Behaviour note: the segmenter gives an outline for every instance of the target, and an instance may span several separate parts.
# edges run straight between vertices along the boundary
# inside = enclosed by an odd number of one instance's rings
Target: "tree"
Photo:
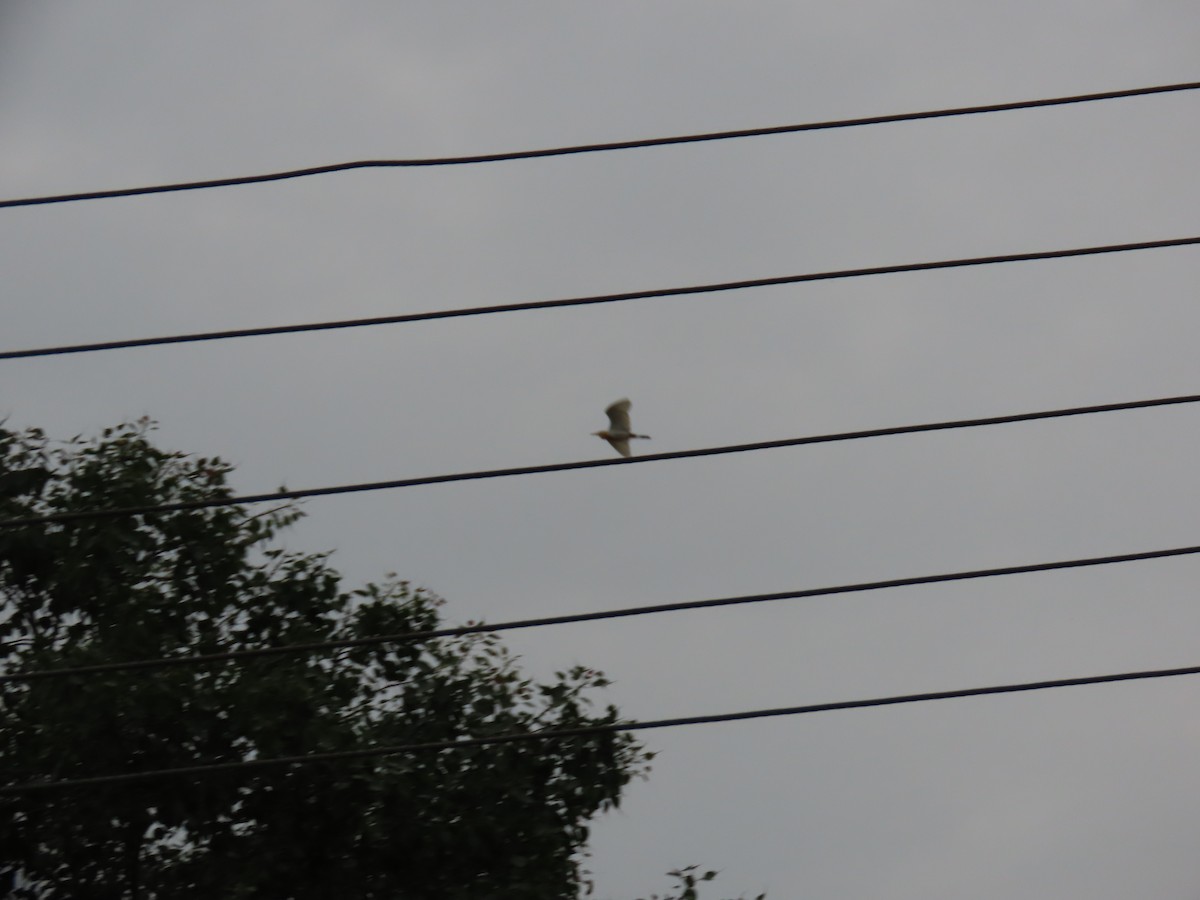
[[[698,866],[693,865],[666,873],[677,882],[676,888],[681,891],[677,896],[665,895],[651,895],[647,900],[698,900],[699,896],[698,885],[715,879],[719,872],[711,870],[701,873]],[[763,893],[756,896],[755,900],[765,900],[767,894]]]
[[[4,796],[0,816],[0,864],[18,896],[43,898],[184,897],[575,897],[584,874],[579,866],[591,816],[618,803],[622,787],[645,770],[649,755],[624,734],[553,741],[529,741],[429,753]],[[494,636],[475,635],[216,664],[5,683],[0,693],[4,781],[9,785],[239,760],[617,722],[617,709],[593,710],[589,696],[607,682],[597,671],[578,666],[544,685],[524,678]],[[324,555],[305,555],[272,547],[272,539],[300,514],[291,506],[256,514],[236,506],[0,528],[0,648],[4,673],[436,629],[440,599],[395,579],[346,593]],[[38,431],[0,431],[0,518],[228,497],[227,463],[156,449],[146,421],[105,431],[99,440],[52,444]]]
[[[583,865],[590,818],[618,803],[625,784],[647,772],[650,756],[625,733],[527,741],[403,755],[0,795],[0,893],[36,900],[181,897],[366,898],[573,898],[590,887]],[[601,673],[579,665],[543,685],[523,676],[495,636],[474,634],[224,662],[0,683],[0,769],[4,786],[233,761],[616,723],[620,717],[613,705],[596,712],[591,696],[608,684]],[[0,527],[0,671],[7,674],[438,629],[441,599],[395,578],[346,592],[325,556],[284,551],[272,541],[301,514],[290,505],[258,513],[232,506]],[[150,420],[103,431],[101,438],[54,444],[35,428],[17,434],[0,426],[0,520],[230,497],[226,462],[157,449],[149,440]],[[715,875],[689,868],[672,872],[684,900]]]

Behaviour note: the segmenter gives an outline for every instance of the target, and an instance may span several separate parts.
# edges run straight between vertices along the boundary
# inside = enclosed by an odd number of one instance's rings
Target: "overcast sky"
[[[245,187],[0,211],[1,349],[377,315],[1200,234],[1200,94],[1182,93],[1056,108],[471,167],[368,170]],[[1200,79],[1200,9],[1186,0],[512,3],[260,2],[210,4],[4,0],[0,10],[0,198],[241,175],[358,159],[466,154],[773,125],[1140,87]],[[655,452],[1200,392],[1200,249],[1185,248],[852,280],[365,329],[0,362],[0,413],[63,438],[147,414],[161,420],[161,444],[233,461],[239,492],[369,481],[611,456],[594,436],[608,402],[631,396],[634,424]],[[315,499],[288,545],[327,550],[351,586],[394,571],[447,597],[450,621],[510,619],[1200,544],[1195,481],[1200,409],[1180,407]],[[625,898],[665,887],[664,870],[694,862],[723,870],[718,887],[781,898],[1194,898],[1200,890],[1200,678],[1180,678],[646,732],[656,766],[593,835],[599,897]],[[1179,559],[517,632],[506,639],[535,675],[586,662],[616,679],[608,695],[629,718],[650,719],[1200,664],[1199,558]]]

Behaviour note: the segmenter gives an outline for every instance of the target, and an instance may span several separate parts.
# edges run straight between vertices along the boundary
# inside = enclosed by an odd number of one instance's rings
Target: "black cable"
[[[1200,402],[1200,395],[1181,396],[1040,411],[973,419],[953,420],[690,450],[648,454],[637,457],[590,460],[419,477],[388,481],[331,486],[131,507],[89,510],[23,517],[0,520],[0,529],[101,518],[244,505],[321,496],[383,490],[453,482],[539,474],[571,470],[682,459],[887,436],[977,427]]]
[[[0,351],[0,360],[70,354],[139,347],[396,324],[499,313],[600,304],[654,298],[748,289],[761,287],[899,273],[1095,255],[1200,244],[1200,236],[1076,248],[847,269],[717,283],[568,298],[523,302],[343,320],[183,334],[6,351]]]
[[[439,629],[193,655],[96,664],[0,675],[0,683],[23,683],[53,678],[87,676],[106,673],[247,660],[272,656],[308,653],[505,631],[639,616],[653,614],[853,593],[912,586],[1160,559],[1200,553],[1200,545],[1178,548],[910,577],[799,590],[670,603]]]
[[[806,714],[829,711],[875,707],[997,694],[1023,692],[1095,684],[1200,674],[1200,666],[1143,671],[891,696],[788,707],[595,726],[487,736],[281,757],[202,764],[175,768],[0,786],[0,795],[16,795],[48,790],[129,783],[160,778],[190,776],[196,777],[228,772],[325,762],[344,761],[428,751],[440,751],[539,740],[566,739],[635,731]]]
[[[1200,81],[1060,97],[797,124],[687,135],[464,156],[354,161],[257,175],[89,192],[0,200],[0,207],[26,206],[193,190],[277,181],[365,168],[427,167],[487,163],[713,141],[929,119],[1034,108],[1193,90],[1200,88]]]

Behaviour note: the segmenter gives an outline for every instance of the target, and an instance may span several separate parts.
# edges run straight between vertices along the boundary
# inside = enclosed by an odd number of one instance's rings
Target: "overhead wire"
[[[1141,251],[1200,244],[1200,235],[1175,238],[1061,249],[854,268],[704,284],[565,298],[510,303],[329,321],[202,332],[0,351],[0,360],[51,356],[141,347],[388,325],[512,312],[591,305],[696,294],[712,293],[800,283],[902,273]]]
[[[538,740],[566,739],[645,730],[1085,685],[1200,674],[1200,666],[1195,666],[904,695],[608,725],[459,739],[262,759],[232,761],[139,772],[2,786],[0,793],[12,795],[42,791],[334,761]],[[1197,89],[1197,82],[1075,96],[743,130],[471,156],[397,160],[369,160],[244,177],[62,195],[0,200],[0,207],[15,207],[275,181],[360,168],[436,166],[504,161],[717,140],[992,112]],[[720,291],[810,281],[1199,244],[1200,236],[1169,240],[845,270],[666,289],[380,317],[0,352],[0,360],[153,345],[354,327]],[[954,573],[777,593],[722,598],[339,641],[110,664],[0,676],[0,682],[226,660],[596,620],[671,611],[805,597],[1195,554],[1200,546]],[[634,459],[599,460],[290,491],[171,504],[0,520],[3,527],[250,503],[436,483],[710,455],[879,436],[968,427],[1196,402],[1198,395],[976,419],[942,422],[642,456]]]
[[[1200,89],[1200,81],[1110,91],[999,103],[745,129],[506,152],[422,158],[361,160],[253,175],[105,190],[9,199],[0,199],[0,208],[41,205],[245,185],[294,179],[359,169],[429,167],[479,164],[594,153],[844,128],[1074,104]]]
[[[1154,679],[1200,674],[1200,665],[1168,669],[1148,670],[951,690],[897,695],[795,706],[582,727],[483,736],[277,757],[218,762],[152,770],[24,783],[0,786],[0,795],[19,795],[51,790],[116,785],[165,778],[191,777],[198,778],[226,773],[320,763],[349,761],[422,752],[452,751],[468,748],[544,740],[566,740],[637,731],[800,715],[831,711],[879,707],[934,701],[1127,681]]]
[[[889,436],[990,426],[1040,420],[1198,403],[1200,398],[1197,394],[1047,410],[969,419],[949,420],[714,447],[642,455],[637,457],[588,460],[446,474],[365,483],[347,484],[167,503],[25,516],[0,520],[0,529],[104,518],[255,504],[304,498],[395,489],[445,483],[534,475],[581,469],[638,464]]]
[[[0,675],[0,684],[27,683],[42,680],[225,662],[242,662],[269,657],[432,640],[444,638],[641,616],[655,614],[819,597],[942,583],[1178,557],[1200,553],[1200,545],[1176,548],[989,568],[786,591],[677,602],[526,619],[489,624],[483,623],[437,629],[179,656],[73,666]]]

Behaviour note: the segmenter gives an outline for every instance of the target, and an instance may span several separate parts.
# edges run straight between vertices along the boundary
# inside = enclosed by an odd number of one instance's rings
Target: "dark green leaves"
[[[529,741],[443,752],[231,773],[6,798],[0,809],[0,876],[18,871],[33,898],[130,896],[155,897],[576,898],[582,878],[579,862],[591,816],[617,803],[624,784],[645,770],[646,756],[626,734],[557,741]],[[593,711],[589,697],[608,682],[596,671],[579,666],[542,685],[528,680],[493,634],[188,667],[36,681],[0,686],[0,762],[7,784],[486,735],[617,722],[616,710]],[[271,545],[272,538],[300,515],[293,507],[258,511],[233,507],[80,521],[0,531],[0,664],[10,672],[437,629],[441,599],[396,580],[345,592],[325,555],[296,554]],[[108,429],[99,440],[51,444],[35,429],[19,434],[0,429],[0,507],[8,517],[167,503],[228,496],[226,463],[159,450],[149,441],[150,421]]]

